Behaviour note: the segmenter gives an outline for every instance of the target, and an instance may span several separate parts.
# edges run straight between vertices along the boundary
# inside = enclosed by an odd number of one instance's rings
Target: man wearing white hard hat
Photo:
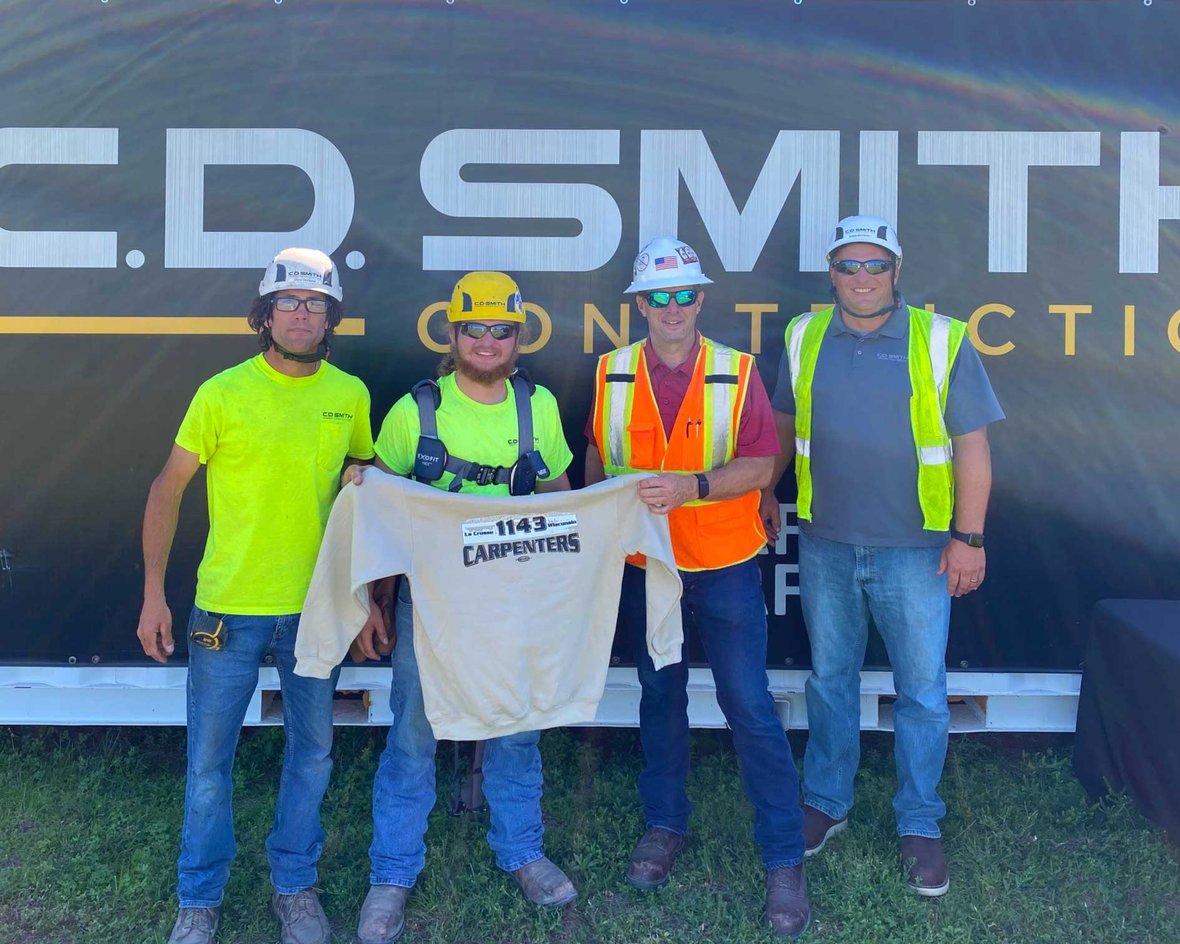
[[[871,613],[889,654],[897,697],[893,715],[898,788],[893,801],[904,875],[916,894],[934,898],[950,888],[939,823],[946,810],[937,790],[945,759],[949,726],[945,665],[951,599],[978,589],[985,577],[984,523],[992,477],[986,426],[1004,417],[964,323],[905,303],[897,289],[903,254],[893,227],[880,217],[852,216],[838,222],[828,248],[834,306],[798,316],[788,325],[773,403],[783,451],[761,507],[772,540],[780,530],[779,507],[772,490],[794,454],[798,495],[800,592],[814,668],[805,688],[810,732],[804,763],[805,838],[809,857],[847,826],[859,756],[860,679]]]
[[[286,746],[273,827],[265,843],[274,891],[272,906],[282,925],[282,944],[327,944],[331,932],[316,892],[317,864],[325,837],[319,808],[331,774],[332,702],[337,674],[326,680],[295,676],[294,646],[300,614],[328,516],[346,461],[373,457],[368,392],[362,382],[325,361],[342,314],[342,293],[335,264],[321,251],[295,248],[281,251],[268,266],[247,319],[262,352],[202,383],[185,414],[167,463],[151,485],[143,526],[145,592],[137,634],[146,654],[162,664],[175,651],[171,615],[164,591],[164,576],[183,492],[201,465],[206,465],[210,533],[197,578],[196,601],[188,622],[188,760],[178,880],[179,913],[168,944],[210,944],[216,935],[224,890],[235,853],[232,813],[232,765],[245,714],[257,686],[260,661],[270,658],[279,672]]]
[[[746,794],[755,809],[754,831],[767,875],[766,915],[776,933],[796,939],[808,927],[810,912],[803,863],[802,819],[794,760],[769,690],[766,670],[767,624],[758,555],[767,539],[759,517],[760,490],[768,484],[779,448],[767,395],[751,356],[702,336],[696,326],[708,280],[692,247],[673,237],[661,237],[647,244],[635,259],[630,292],[648,326],[648,338],[599,358],[594,406],[587,427],[586,482],[642,470],[658,473],[639,484],[641,497],[652,513],[668,516],[673,548],[683,584],[682,606],[685,625],[694,624],[712,667],[718,702],[732,731]],[[619,626],[633,646],[641,687],[640,730],[646,765],[638,783],[647,829],[632,853],[626,879],[640,890],[665,885],[684,845],[692,806],[685,788],[689,768],[688,669],[685,661],[656,670],[643,645],[643,578],[637,566],[626,568]]]

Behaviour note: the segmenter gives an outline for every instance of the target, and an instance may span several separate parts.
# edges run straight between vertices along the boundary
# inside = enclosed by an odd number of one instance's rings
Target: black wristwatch
[[[707,477],[704,473],[695,473],[698,484],[698,499],[706,499],[709,493],[709,483]]]
[[[953,538],[975,548],[982,548],[984,545],[984,534],[975,532],[964,532],[952,529],[950,533]]]

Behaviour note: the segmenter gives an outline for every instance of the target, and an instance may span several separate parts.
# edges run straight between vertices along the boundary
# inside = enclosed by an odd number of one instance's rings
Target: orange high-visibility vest
[[[754,362],[753,357],[702,337],[693,375],[670,435],[665,434],[640,341],[601,356],[598,363],[593,427],[605,472],[610,476],[642,471],[679,472],[704,472],[724,466],[734,458],[737,434]],[[759,515],[760,492],[755,489],[739,497],[720,501],[694,500],[673,510],[668,516],[673,548],[679,569],[690,571],[718,569],[752,559],[767,542]]]

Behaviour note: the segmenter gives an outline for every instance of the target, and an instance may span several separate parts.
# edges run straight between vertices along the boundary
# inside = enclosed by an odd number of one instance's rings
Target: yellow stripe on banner
[[[91,335],[246,335],[253,334],[244,317],[178,317],[160,316],[138,317],[134,316],[102,317],[60,316],[0,316],[0,334]],[[344,318],[334,333],[343,336],[363,336],[365,332],[365,320],[361,318]]]

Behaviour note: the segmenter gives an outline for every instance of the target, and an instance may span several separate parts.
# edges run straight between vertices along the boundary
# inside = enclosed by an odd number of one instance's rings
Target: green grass
[[[1009,942],[1015,944],[1094,942],[1180,943],[1180,864],[1177,852],[1125,799],[1100,807],[1089,805],[1070,771],[1068,737],[954,737],[942,787],[950,811],[942,826],[952,870],[952,891],[942,900],[925,901],[905,891],[899,879],[890,801],[894,786],[890,738],[867,735],[851,827],[808,866],[815,920],[805,940],[829,942]],[[763,878],[729,740],[723,732],[693,732],[694,766],[689,788],[696,804],[690,842],[667,888],[645,896],[622,882],[627,855],[643,829],[634,786],[641,756],[635,731],[567,731],[545,733],[547,851],[573,878],[581,893],[576,905],[557,913],[532,909],[493,863],[485,842],[486,818],[476,813],[452,819],[439,804],[430,824],[428,865],[410,902],[406,944],[541,942],[767,942],[775,940],[762,922]],[[7,944],[134,944],[164,941],[174,919],[175,860],[183,795],[184,731],[175,729],[7,729],[0,730],[0,942]],[[281,730],[252,728],[244,733],[235,774],[239,853],[227,893],[219,942],[249,944],[277,941],[263,843],[270,824],[282,747]],[[367,888],[370,786],[385,730],[343,729],[337,734],[336,769],[324,810],[329,837],[321,865],[323,900],[340,942],[352,941],[357,911]],[[452,750],[440,749],[440,795],[448,793]],[[792,734],[797,757],[805,741]]]

